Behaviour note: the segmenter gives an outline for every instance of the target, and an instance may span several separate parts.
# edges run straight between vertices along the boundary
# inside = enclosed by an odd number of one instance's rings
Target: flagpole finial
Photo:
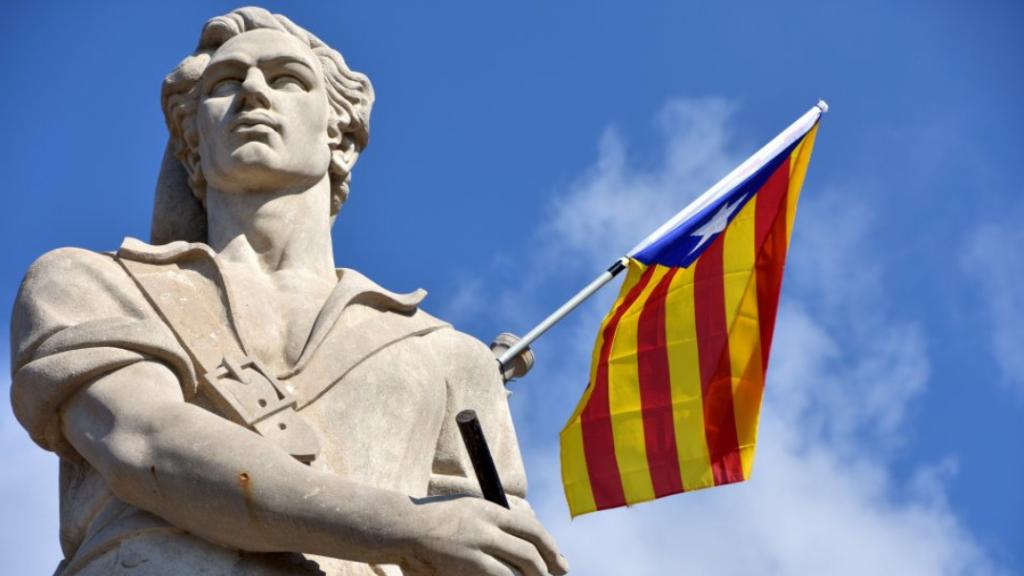
[[[819,100],[816,105],[821,111],[823,114],[828,112],[829,108],[828,104],[822,99],[819,99]]]

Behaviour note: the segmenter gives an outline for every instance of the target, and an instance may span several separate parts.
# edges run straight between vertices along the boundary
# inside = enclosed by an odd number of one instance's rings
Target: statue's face
[[[328,137],[328,104],[320,62],[310,49],[286,33],[262,29],[244,33],[225,42],[213,55],[200,82],[200,96],[196,119],[199,133],[199,151],[203,173],[209,185],[227,193],[240,193],[308,187],[326,176],[330,161]]]

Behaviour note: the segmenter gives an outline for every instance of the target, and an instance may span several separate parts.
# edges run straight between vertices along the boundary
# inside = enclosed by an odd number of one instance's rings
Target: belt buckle
[[[216,391],[215,399],[226,416],[240,424],[251,427],[260,421],[287,408],[296,406],[297,401],[290,386],[282,385],[266,367],[254,357],[246,356],[237,362],[226,356],[217,368],[204,374],[205,383]]]

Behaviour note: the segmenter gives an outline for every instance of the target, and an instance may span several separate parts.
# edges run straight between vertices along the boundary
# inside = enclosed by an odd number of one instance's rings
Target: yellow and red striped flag
[[[751,475],[761,402],[784,267],[798,199],[811,154],[821,112],[826,109],[822,102],[630,253],[627,277],[597,336],[588,385],[579,404],[561,434],[561,456],[564,487],[572,516],[627,505],[678,493],[742,481]]]

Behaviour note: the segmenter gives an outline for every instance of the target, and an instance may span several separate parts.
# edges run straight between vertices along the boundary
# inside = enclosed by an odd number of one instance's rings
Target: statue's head
[[[372,86],[365,76],[349,69],[340,54],[286,18],[259,8],[242,8],[207,21],[195,52],[183,60],[165,79],[162,92],[162,106],[171,137],[171,149],[187,171],[189,187],[195,197],[204,202],[208,184],[222,190],[286,187],[315,183],[329,173],[331,188],[331,215],[336,214],[347,197],[352,169],[369,136],[369,118],[374,96]]]

